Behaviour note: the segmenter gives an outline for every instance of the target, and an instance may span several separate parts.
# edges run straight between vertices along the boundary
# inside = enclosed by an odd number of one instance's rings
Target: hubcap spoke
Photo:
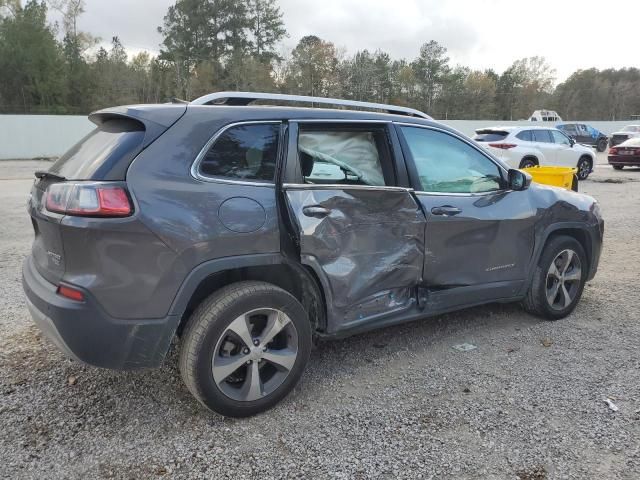
[[[242,341],[246,347],[251,347],[253,343],[252,337],[249,328],[249,319],[246,315],[242,315],[234,320],[228,327],[228,329],[235,333]]]
[[[565,274],[564,277],[565,282],[581,281],[581,269],[579,268],[573,268],[570,272]]]
[[[550,305],[553,305],[558,295],[558,294],[561,284],[559,281],[555,283],[553,287],[547,290],[547,298]]]
[[[262,383],[260,377],[259,363],[254,361],[247,369],[247,374],[243,386],[241,390],[241,394],[246,401],[251,401],[256,400],[262,397]]]
[[[273,312],[269,315],[267,325],[266,325],[262,334],[259,339],[261,345],[266,345],[272,341],[278,333],[282,331],[290,321],[289,317],[279,311]]]
[[[571,298],[564,283],[562,283],[562,287],[561,287],[563,299],[563,306],[564,308],[568,307],[571,302]]]
[[[297,356],[297,352],[289,349],[284,349],[280,350],[271,350],[264,352],[262,356],[263,360],[267,361],[273,364],[277,367],[290,371],[293,367],[295,363]]]
[[[560,279],[561,275],[557,268],[554,261],[552,263],[549,270],[548,275],[556,279]]]
[[[574,252],[568,249],[567,253],[567,257],[565,262],[562,268],[562,274],[566,273],[570,266],[572,262],[574,256]]]
[[[214,358],[213,367],[213,376],[216,384],[220,384],[243,365],[245,364],[248,359],[248,355],[241,354],[230,357],[218,357]]]

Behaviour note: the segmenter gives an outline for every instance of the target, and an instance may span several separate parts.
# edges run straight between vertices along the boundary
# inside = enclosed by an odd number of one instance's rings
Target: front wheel
[[[265,282],[246,281],[227,286],[209,296],[194,312],[186,328],[180,353],[179,364],[183,379],[190,392],[206,407],[220,414],[233,417],[244,417],[254,415],[273,407],[293,389],[302,375],[310,354],[312,339],[311,327],[305,310],[295,297],[280,288]]]
[[[613,165],[613,169],[616,170],[621,170],[623,169],[623,165]]]
[[[602,138],[602,139],[599,140],[596,146],[596,150],[599,152],[604,152],[607,148],[608,143],[607,139]]]
[[[575,308],[581,297],[588,272],[588,262],[583,248],[577,240],[568,236],[558,236],[551,239],[545,246],[538,264],[535,269],[529,290],[523,303],[526,310],[534,314],[550,320],[555,320],[563,318],[570,314]]]
[[[530,158],[525,158],[521,160],[519,167],[519,169],[529,168],[537,166],[538,164],[534,159]]]
[[[584,180],[588,177],[592,170],[592,160],[586,157],[582,157],[579,161],[577,165],[577,175],[579,180]]]

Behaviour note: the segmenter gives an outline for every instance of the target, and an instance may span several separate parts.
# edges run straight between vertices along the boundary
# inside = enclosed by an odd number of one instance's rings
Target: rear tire
[[[577,170],[578,168],[577,175],[579,180],[586,180],[591,172],[592,168],[592,161],[589,157],[585,156],[581,157],[577,165]]]
[[[532,158],[523,158],[520,163],[519,168],[520,169],[526,168],[530,168],[538,165],[538,161],[536,159]]]
[[[613,169],[616,170],[621,170],[625,167],[622,165],[613,165]]]
[[[184,382],[191,393],[207,408],[222,415],[233,417],[246,417],[268,410],[285,397],[297,384],[308,361],[311,349],[312,333],[307,314],[297,299],[282,289],[266,282],[246,281],[227,286],[214,293],[202,302],[191,316],[183,336],[179,359],[179,366]]]
[[[524,307],[528,312],[549,320],[556,320],[566,317],[574,310],[582,295],[588,272],[588,262],[583,248],[579,242],[572,237],[562,235],[551,238],[545,246],[538,263],[535,268],[528,293],[523,302]]]
[[[603,152],[607,149],[608,143],[608,141],[604,138],[599,140],[596,146],[596,150],[601,153],[602,152]]]

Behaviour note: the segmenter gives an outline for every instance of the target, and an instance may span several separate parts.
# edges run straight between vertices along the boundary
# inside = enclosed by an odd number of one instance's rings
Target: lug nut
[[[247,365],[251,365],[252,361],[250,360],[246,362]]]
[[[259,341],[258,339],[254,339],[253,342],[254,345],[257,346],[258,346],[260,342]]]
[[[245,354],[249,354],[250,352],[249,348],[244,347],[246,348],[243,349],[243,353]]]

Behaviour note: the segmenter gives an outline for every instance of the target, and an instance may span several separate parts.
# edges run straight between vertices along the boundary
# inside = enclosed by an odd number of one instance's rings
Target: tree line
[[[189,100],[210,92],[224,90],[272,92],[343,98],[411,106],[440,119],[480,119],[515,120],[527,118],[535,109],[546,108],[557,110],[564,118],[602,120],[628,119],[632,114],[640,114],[640,69],[579,70],[555,87],[554,71],[543,57],[520,58],[501,74],[491,69],[479,70],[451,64],[446,48],[433,40],[424,42],[415,59],[394,59],[387,52],[363,50],[348,54],[330,41],[313,35],[303,37],[291,51],[281,52],[282,40],[288,36],[277,0],[178,0],[168,10],[161,25],[156,28],[163,38],[158,56],[143,52],[130,57],[118,36],[112,37],[110,48],[98,47],[100,39],[78,29],[78,20],[85,11],[84,0],[0,0],[0,113],[84,114],[108,106],[138,103],[161,103],[173,98]],[[61,13],[62,22],[52,24],[46,19],[50,8]]]

